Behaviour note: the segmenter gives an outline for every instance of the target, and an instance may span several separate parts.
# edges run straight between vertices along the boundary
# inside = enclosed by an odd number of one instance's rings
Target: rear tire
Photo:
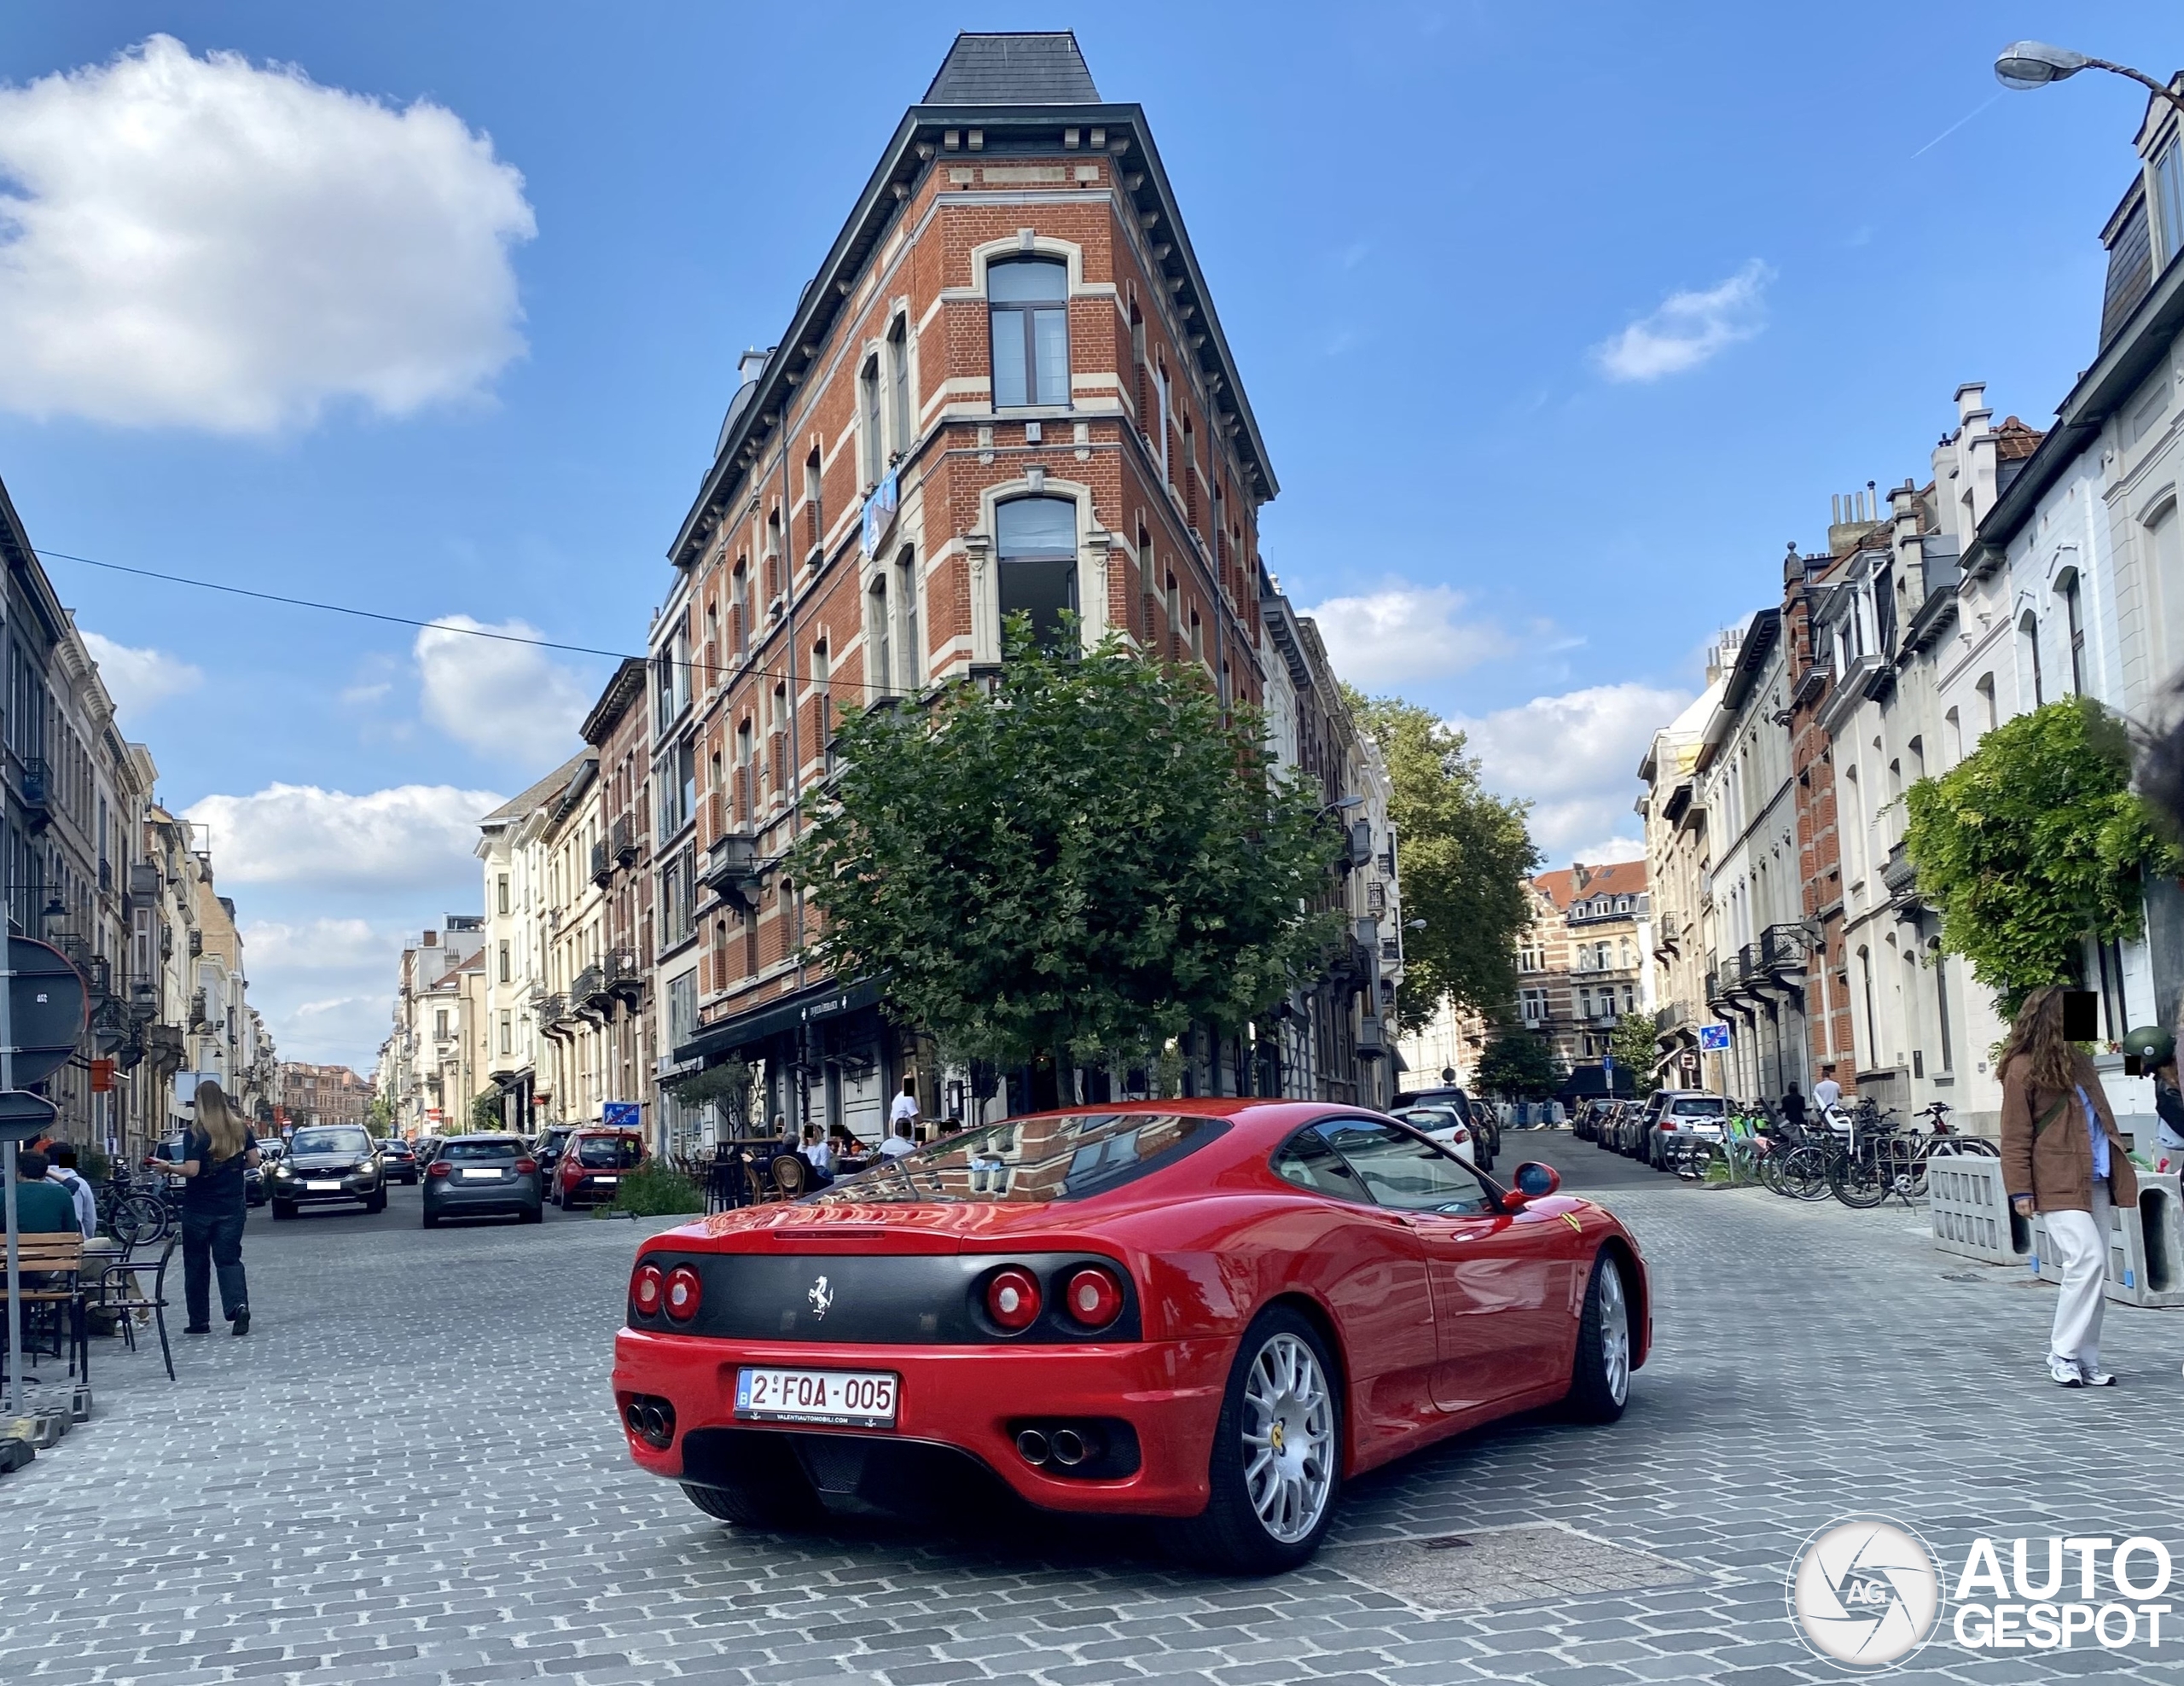
[[[1268,1575],[1297,1568],[1314,1556],[1330,1524],[1340,1494],[1344,1437],[1341,1389],[1334,1364],[1318,1331],[1297,1311],[1277,1305],[1263,1312],[1246,1330],[1229,1377],[1210,1455],[1211,1496],[1202,1514],[1174,1525],[1170,1541],[1174,1555],[1194,1567],[1242,1575]]]
[[[289,1221],[296,1218],[297,1210],[295,1203],[275,1200],[271,1202],[272,1216],[276,1221]]]
[[[440,1220],[439,1215],[433,1212],[427,1212],[421,1215],[421,1228],[430,1229],[438,1227]]]
[[[823,1512],[816,1494],[793,1452],[784,1445],[780,1461],[743,1469],[723,1477],[730,1485],[682,1484],[688,1500],[708,1516],[740,1526],[780,1532],[810,1527]]]
[[[1629,1325],[1631,1307],[1621,1264],[1605,1249],[1596,1258],[1587,1289],[1566,1409],[1577,1420],[1596,1423],[1613,1422],[1622,1416],[1628,1402],[1633,1349]]]
[[[526,1224],[536,1224],[543,1222],[543,1208],[535,1206],[523,1208],[519,1215],[520,1222]]]

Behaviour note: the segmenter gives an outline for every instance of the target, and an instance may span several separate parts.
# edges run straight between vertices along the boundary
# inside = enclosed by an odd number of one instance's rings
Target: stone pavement
[[[999,1524],[953,1533],[846,1522],[796,1538],[742,1533],[702,1518],[674,1487],[635,1473],[623,1452],[606,1381],[636,1226],[549,1214],[546,1226],[419,1230],[410,1189],[380,1219],[326,1214],[276,1229],[255,1214],[246,1248],[258,1328],[248,1340],[176,1338],[181,1382],[97,1342],[98,1416],[26,1471],[0,1480],[1,1678],[9,1686],[265,1681],[865,1683],[1215,1681],[1225,1686],[1521,1680],[1556,1686],[1703,1679],[1760,1686],[1831,1677],[1798,1642],[1785,1616],[1782,1577],[1798,1544],[1839,1515],[1874,1511],[1919,1529],[1953,1566],[1973,1536],[2151,1533],[2184,1548],[2175,1438],[2184,1315],[2111,1310],[2107,1358],[2125,1385],[2108,1392],[2053,1389],[2039,1368],[2053,1291],[1935,1253],[1903,1208],[1863,1213],[1678,1184],[1556,1133],[1522,1133],[1504,1163],[1545,1156],[1626,1217],[1657,1273],[1658,1345],[1621,1424],[1594,1429],[1539,1416],[1476,1434],[1356,1484],[1321,1559],[1303,1573],[1258,1584],[1209,1580],[1165,1559],[1138,1530],[1048,1521],[1031,1535]],[[2184,1642],[2152,1652],[1972,1654],[1942,1639],[1890,1682],[2184,1678]]]

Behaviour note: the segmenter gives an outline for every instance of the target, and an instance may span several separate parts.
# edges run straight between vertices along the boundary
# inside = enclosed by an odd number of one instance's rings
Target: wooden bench
[[[18,1263],[23,1285],[20,1294],[26,1311],[40,1305],[67,1308],[67,1354],[71,1375],[88,1383],[88,1332],[80,1276],[84,1237],[73,1230],[58,1233],[42,1232],[20,1235],[17,1241]],[[5,1276],[0,1276],[0,1306],[9,1310],[9,1329],[14,1329],[13,1308],[8,1306]],[[25,1330],[26,1357],[30,1356],[30,1335]],[[63,1350],[57,1344],[51,1351],[59,1357]]]

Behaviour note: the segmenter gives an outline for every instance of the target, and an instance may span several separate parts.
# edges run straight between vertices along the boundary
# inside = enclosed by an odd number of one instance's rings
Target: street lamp
[[[2138,82],[2184,112],[2184,98],[2165,84],[2137,69],[2044,43],[2021,40],[2007,47],[1997,57],[1994,65],[1997,79],[2007,88],[2021,90],[2042,87],[2066,78],[2088,67],[2117,74]]]

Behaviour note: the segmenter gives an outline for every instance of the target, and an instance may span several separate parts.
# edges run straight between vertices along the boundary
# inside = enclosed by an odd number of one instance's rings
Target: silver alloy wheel
[[[1607,1393],[1618,1407],[1626,1401],[1629,1385],[1631,1353],[1628,1310],[1618,1266],[1612,1258],[1603,1257],[1600,1262],[1599,1309],[1600,1356]]]
[[[1286,1545],[1310,1536],[1321,1520],[1332,1488],[1335,1456],[1333,1404],[1324,1369],[1310,1346],[1296,1335],[1281,1333],[1266,1342],[1253,1358],[1242,1398],[1246,1493],[1269,1536]]]

